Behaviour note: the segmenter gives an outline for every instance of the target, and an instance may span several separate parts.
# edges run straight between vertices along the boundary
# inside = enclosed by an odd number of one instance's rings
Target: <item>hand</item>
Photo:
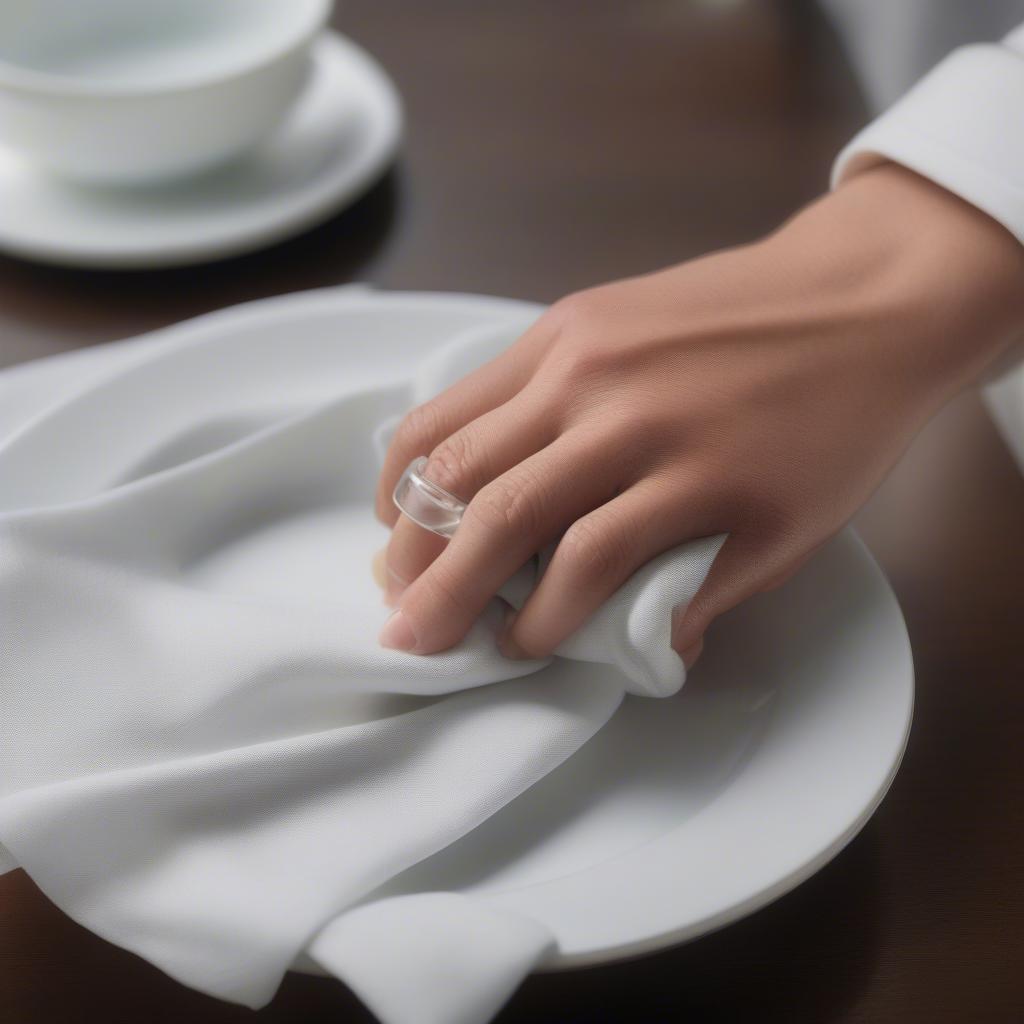
[[[729,536],[700,592],[673,624],[673,646],[689,664],[698,656],[705,631],[715,617],[757,592],[780,584],[866,500],[929,416],[1014,341],[1024,321],[1024,248],[986,215],[912,173],[890,163],[853,179],[756,244],[570,296],[554,306],[505,353],[405,418],[388,452],[377,495],[378,516],[394,528],[387,552],[388,600],[398,607],[381,634],[382,645],[420,653],[436,652],[457,643],[505,580],[535,553],[557,540],[553,560],[527,603],[507,626],[501,644],[508,656],[543,656],[553,651],[643,563],[683,541],[720,532]],[[430,454],[425,476],[470,502],[458,532],[448,543],[398,516],[390,497],[397,478],[414,456]]]

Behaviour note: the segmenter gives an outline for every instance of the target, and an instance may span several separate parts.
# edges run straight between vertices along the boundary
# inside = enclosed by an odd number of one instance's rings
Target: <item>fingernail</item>
[[[373,557],[372,566],[373,577],[378,585],[383,591],[383,601],[386,606],[394,608],[398,603],[402,595],[408,586],[408,582],[401,577],[390,568],[387,563],[387,548],[377,552]]]
[[[382,548],[374,554],[371,564],[371,569],[374,580],[381,589],[387,591],[387,571],[386,562],[387,552],[386,548]]]
[[[380,645],[384,648],[412,653],[416,646],[416,636],[404,613],[399,609],[392,614],[386,622],[378,638]]]
[[[512,629],[516,617],[514,612],[508,611],[503,626],[499,634],[497,643],[500,652],[507,658],[513,660],[529,660],[532,656],[525,651],[512,637]]]
[[[387,570],[387,582],[385,590],[385,601],[389,606],[393,607],[397,605],[401,597],[408,588],[409,582],[389,568]]]

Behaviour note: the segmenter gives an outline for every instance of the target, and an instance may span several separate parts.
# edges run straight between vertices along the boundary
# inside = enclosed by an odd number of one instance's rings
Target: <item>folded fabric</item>
[[[481,1024],[492,1016],[522,977],[552,949],[545,927],[452,892],[374,898],[374,892],[403,871],[458,840],[568,758],[610,718],[626,692],[662,697],[679,690],[685,671],[668,644],[672,609],[692,599],[723,539],[707,538],[665,554],[641,570],[558,652],[560,656],[618,667],[618,679],[553,676],[542,662],[510,662],[494,646],[504,607],[496,598],[462,644],[440,655],[417,657],[380,649],[374,640],[387,612],[362,586],[373,552],[339,576],[331,599],[289,597],[287,549],[259,542],[272,525],[314,514],[369,517],[379,448],[396,416],[484,360],[509,339],[497,333],[445,348],[426,361],[407,387],[352,393],[207,454],[72,503],[6,513],[0,520],[0,868],[21,864],[59,907],[98,934],[143,956],[189,986],[254,1007],[268,1002],[291,963],[303,952],[347,982],[385,1022]],[[208,586],[196,566],[252,552],[261,587],[234,593]],[[502,594],[517,604],[537,581],[527,566]]]

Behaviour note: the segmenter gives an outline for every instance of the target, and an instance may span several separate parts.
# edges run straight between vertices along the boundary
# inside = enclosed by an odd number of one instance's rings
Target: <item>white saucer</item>
[[[895,597],[874,561],[851,531],[844,531],[783,588],[752,600],[712,629],[703,660],[678,697],[664,700],[628,698],[610,724],[569,761],[467,836],[393,881],[387,891],[457,890],[544,922],[558,940],[550,968],[605,962],[698,936],[757,909],[800,883],[834,856],[866,823],[895,775],[908,734],[913,700],[913,673],[908,639]],[[63,356],[0,375],[0,410],[19,409],[0,429],[0,509],[73,500],[226,445],[351,387],[405,380],[413,363],[453,334],[500,322],[515,333],[540,312],[531,304],[469,296],[388,294],[350,287],[295,294],[225,310],[141,339]],[[321,521],[278,524],[306,553],[293,585],[314,588],[338,569],[320,554],[336,545],[340,530],[324,531]],[[367,535],[347,538],[361,553],[380,545],[381,528],[363,515]],[[596,668],[558,660],[545,672],[595,672]]]
[[[157,186],[113,187],[75,185],[46,175],[9,152],[0,150],[0,250],[40,261],[75,266],[118,268],[166,267],[226,257],[266,246],[311,227],[357,199],[381,174],[393,159],[401,131],[401,106],[395,87],[379,65],[357,45],[328,31],[314,44],[311,80],[287,122],[251,154],[213,172],[189,180]]]

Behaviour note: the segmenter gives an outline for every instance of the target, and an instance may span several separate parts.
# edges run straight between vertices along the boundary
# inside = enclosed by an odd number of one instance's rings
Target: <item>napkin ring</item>
[[[468,504],[437,484],[426,479],[423,475],[428,462],[427,457],[422,456],[413,460],[401,476],[393,492],[393,502],[400,511],[419,526],[440,536],[448,538],[453,537]]]

